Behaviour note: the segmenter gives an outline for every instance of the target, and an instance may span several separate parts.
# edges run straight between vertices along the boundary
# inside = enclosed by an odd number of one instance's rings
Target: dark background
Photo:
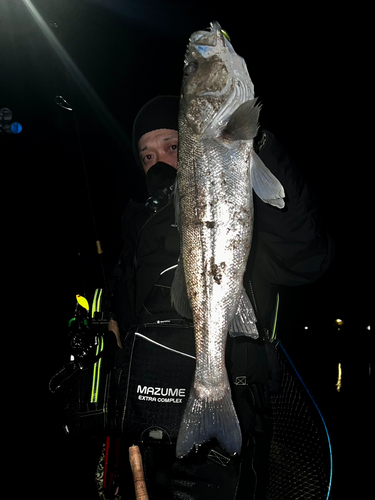
[[[2,257],[6,301],[5,315],[7,322],[4,350],[15,365],[18,378],[6,385],[6,394],[19,402],[10,409],[10,417],[21,415],[22,423],[15,432],[21,442],[11,452],[30,457],[38,449],[44,458],[32,463],[36,470],[22,487],[27,493],[37,485],[43,497],[60,490],[62,470],[74,477],[79,459],[66,458],[67,448],[48,389],[48,378],[67,360],[66,326],[74,311],[76,293],[87,294],[103,284],[95,241],[102,241],[104,266],[108,273],[121,248],[120,229],[121,214],[130,197],[141,201],[146,195],[142,176],[135,167],[131,147],[132,123],[139,108],[156,94],[179,94],[185,48],[191,32],[206,28],[215,18],[230,35],[235,50],[245,58],[257,94],[262,102],[261,123],[281,141],[319,197],[325,223],[336,244],[336,257],[330,270],[316,284],[283,291],[279,327],[280,337],[322,411],[333,441],[334,491],[364,488],[369,428],[366,421],[370,398],[369,367],[373,352],[372,313],[373,268],[369,257],[372,237],[371,185],[368,116],[370,97],[366,84],[370,80],[368,12],[359,2],[349,9],[324,2],[291,7],[282,3],[209,2],[160,0],[0,0],[0,108],[9,108],[23,128],[20,134],[0,133],[3,226]],[[21,479],[25,467],[11,459],[9,467]],[[74,110],[69,112],[56,104],[55,97],[61,95]],[[340,394],[336,389],[338,362],[344,370]],[[340,330],[334,322],[337,317],[345,321]],[[67,477],[64,488],[70,489]]]

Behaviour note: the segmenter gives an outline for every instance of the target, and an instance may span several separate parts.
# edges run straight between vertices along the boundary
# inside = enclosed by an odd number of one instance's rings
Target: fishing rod
[[[107,306],[107,311],[109,311],[109,293],[108,282],[104,266],[103,253],[102,246],[99,235],[93,201],[92,198],[85,158],[82,145],[81,136],[79,128],[77,116],[72,105],[61,95],[56,95],[55,100],[56,105],[65,110],[72,113],[74,123],[75,133],[77,141],[79,155],[84,177],[84,182],[86,187],[90,213],[92,222],[95,239],[96,249],[99,260],[105,301]]]
[[[99,257],[104,287],[104,293],[107,303],[107,311],[109,311],[109,296],[107,279],[104,267],[103,256],[103,252],[98,234],[94,207],[92,199],[87,171],[79,130],[77,118],[71,105],[59,94],[55,99],[56,104],[62,108],[73,113],[76,133],[78,141],[80,156],[83,169],[89,202],[90,209],[94,230],[96,241],[97,253]],[[142,457],[139,447],[134,445],[129,448],[129,460],[133,478],[136,500],[149,500],[144,473]],[[105,465],[103,484],[110,492],[114,484],[113,478],[107,478],[109,465],[107,461]],[[106,439],[106,457],[113,446],[111,436]],[[77,303],[87,310],[89,306],[86,300],[77,296]],[[118,440],[115,440],[115,446],[120,447]]]
[[[58,24],[51,19],[47,24],[40,13],[32,3],[24,1],[25,7],[53,50],[52,69],[55,91],[55,104],[61,109],[73,116],[74,130],[78,148],[78,153],[84,177],[84,182],[86,186],[89,208],[93,225],[96,244],[96,249],[99,259],[103,284],[104,295],[108,307],[109,303],[108,284],[102,256],[103,252],[101,243],[98,232],[94,207],[89,182],[89,178],[82,143],[78,120],[74,102],[72,106],[73,95],[70,75],[96,105],[103,114],[103,109],[104,105],[100,100],[90,85],[79,70],[55,34],[60,28]],[[66,99],[60,90],[65,87],[70,97]],[[57,68],[57,62],[59,59],[62,63],[62,70]],[[65,86],[61,80],[61,73],[65,78]]]

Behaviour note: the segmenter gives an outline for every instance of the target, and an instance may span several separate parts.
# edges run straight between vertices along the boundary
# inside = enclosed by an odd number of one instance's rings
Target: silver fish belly
[[[246,70],[240,85],[230,64],[234,56],[238,57],[223,36],[219,24],[213,23],[211,32],[198,32],[192,36],[187,56],[188,77],[184,80],[181,99],[179,123],[178,198],[178,210],[180,237],[180,260],[172,287],[172,304],[184,316],[179,295],[182,282],[185,286],[194,324],[196,349],[196,367],[194,380],[179,433],[176,451],[178,457],[184,456],[194,447],[215,437],[224,449],[232,454],[240,453],[242,440],[239,422],[233,405],[225,362],[225,347],[229,331],[257,337],[254,312],[243,286],[243,278],[250,250],[253,227],[253,206],[252,193],[254,181],[258,184],[258,179],[251,174],[252,169],[261,171],[261,177],[268,175],[253,149],[253,138],[256,134],[259,109],[255,106],[251,81]],[[271,189],[271,200],[284,193],[280,184],[276,193]]]

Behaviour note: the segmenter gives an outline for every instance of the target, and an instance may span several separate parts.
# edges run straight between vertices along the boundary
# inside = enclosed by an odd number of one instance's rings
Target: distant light
[[[338,365],[338,379],[336,384],[336,388],[337,392],[340,392],[342,387],[342,367],[340,362]]]
[[[367,330],[371,330],[371,326],[369,324],[367,327]]]
[[[344,323],[345,322],[341,319],[336,319],[335,321],[338,326],[342,326]]]
[[[5,132],[8,134],[19,134],[22,130],[22,126],[20,123],[16,122],[11,123],[13,116],[13,115],[12,111],[8,108],[1,108],[0,111],[0,133]]]
[[[310,328],[307,326],[305,326],[304,329],[307,330]]]
[[[11,128],[12,133],[17,134],[19,134],[22,130],[22,125],[20,123],[16,122],[12,123]]]

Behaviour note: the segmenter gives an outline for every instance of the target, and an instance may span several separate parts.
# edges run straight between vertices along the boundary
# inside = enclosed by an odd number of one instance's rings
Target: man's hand
[[[122,349],[122,345],[120,337],[120,332],[118,322],[112,319],[111,319],[108,324],[108,330],[114,333],[116,337],[117,344],[120,349]]]

